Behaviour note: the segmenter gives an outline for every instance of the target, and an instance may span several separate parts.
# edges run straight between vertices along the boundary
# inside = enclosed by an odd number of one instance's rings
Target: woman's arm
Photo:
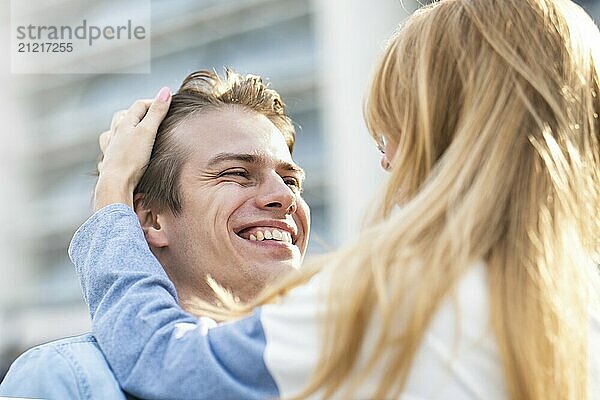
[[[91,315],[93,332],[121,386],[135,396],[146,398],[192,398],[196,399],[235,398],[272,398],[280,395],[274,380],[263,359],[266,345],[266,340],[261,321],[261,310],[257,310],[252,316],[237,322],[206,330],[199,326],[197,319],[183,311],[177,304],[175,288],[148,247],[136,217],[132,210],[123,204],[113,204],[99,210],[76,232],[70,246],[69,253],[76,267]]]

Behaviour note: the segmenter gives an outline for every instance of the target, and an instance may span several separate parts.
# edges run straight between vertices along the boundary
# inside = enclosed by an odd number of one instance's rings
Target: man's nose
[[[274,211],[282,211],[286,214],[291,214],[295,213],[297,208],[296,199],[296,195],[292,189],[288,186],[278,174],[274,174],[265,179],[260,186],[260,192],[256,198],[258,208]]]

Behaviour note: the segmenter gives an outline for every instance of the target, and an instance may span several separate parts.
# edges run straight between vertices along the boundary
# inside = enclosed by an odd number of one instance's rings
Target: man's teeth
[[[287,232],[283,231],[283,232],[276,229],[271,230],[267,230],[261,231],[260,230],[256,232],[256,235],[251,234],[249,238],[251,241],[255,241],[272,240],[281,241],[287,243],[292,243],[291,233]]]

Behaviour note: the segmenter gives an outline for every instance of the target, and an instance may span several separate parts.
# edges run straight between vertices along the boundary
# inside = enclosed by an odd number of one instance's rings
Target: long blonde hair
[[[589,17],[577,5],[565,0],[443,0],[418,10],[391,39],[376,69],[365,107],[366,122],[375,140],[384,139],[396,145],[392,172],[378,214],[354,244],[310,262],[307,268],[267,289],[253,305],[234,305],[231,314],[243,315],[252,306],[271,301],[326,266],[345,278],[331,281],[326,329],[318,368],[301,397],[317,391],[325,396],[349,396],[368,376],[374,365],[385,359],[387,373],[382,377],[372,398],[395,397],[403,390],[416,352],[437,308],[473,263],[484,259],[488,273],[492,326],[500,352],[508,392],[512,399],[586,399],[588,395],[587,339],[589,311],[598,307],[597,261],[600,229],[600,147],[599,97],[600,33]],[[360,367],[357,363],[371,319],[375,314],[380,322],[374,350]]]

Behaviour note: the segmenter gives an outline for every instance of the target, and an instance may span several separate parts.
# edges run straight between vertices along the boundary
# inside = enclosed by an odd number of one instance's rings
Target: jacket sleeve
[[[20,356],[11,366],[0,386],[0,396],[5,396],[27,398],[41,398],[50,400],[69,399],[88,399],[85,395],[85,377],[80,376],[75,366],[56,349],[52,347],[43,346],[31,349]]]
[[[136,216],[130,208],[123,204],[114,204],[101,209],[86,221],[74,235],[69,250],[70,257],[75,265],[91,315],[93,332],[122,388],[137,397],[152,399],[189,398],[199,399],[258,398],[279,397],[279,391],[263,360],[266,341],[258,308],[251,317],[210,329],[202,329],[197,319],[182,310],[177,303],[175,288],[148,247]]]

